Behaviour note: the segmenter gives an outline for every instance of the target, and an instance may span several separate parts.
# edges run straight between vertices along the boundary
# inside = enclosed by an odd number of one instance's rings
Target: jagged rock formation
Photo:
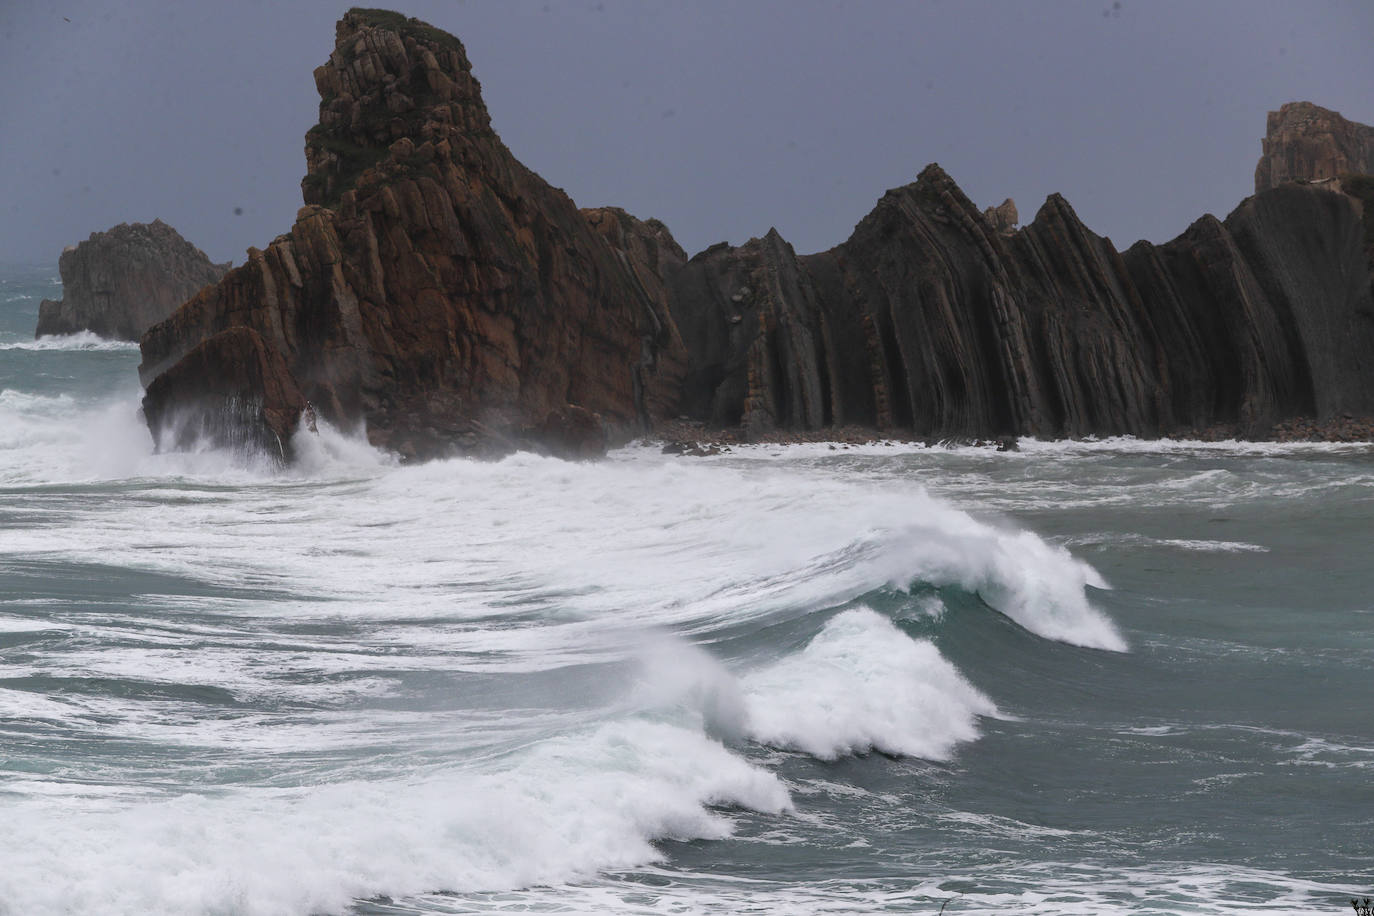
[[[673,311],[691,355],[682,402],[687,415],[751,434],[852,424],[899,430],[930,438],[1028,434],[1045,437],[1127,434],[1153,436],[1227,423],[1246,435],[1263,435],[1285,417],[1374,413],[1374,315],[1360,204],[1350,196],[1292,184],[1246,200],[1224,222],[1207,215],[1165,246],[1140,242],[1122,254],[1082,225],[1064,198],[1052,195],[1029,226],[1011,233],[978,210],[938,166],[929,166],[914,184],[888,192],[846,243],[826,252],[799,258],[775,230],[736,249],[722,244],[697,255],[669,279]]]
[[[1011,198],[1007,198],[1000,206],[987,208],[984,212],[984,216],[997,232],[1011,232],[1015,230],[1019,222],[1019,215],[1015,203]]]
[[[413,459],[460,452],[487,453],[534,445],[574,454],[646,427],[650,417],[673,412],[686,359],[654,265],[681,255],[671,237],[646,222],[595,229],[568,197],[517,162],[492,129],[462,44],[436,28],[393,12],[354,9],[337,24],[335,50],[314,75],[322,99],[319,124],[307,134],[303,206],[292,229],[145,334],[141,342],[146,416],[161,445],[176,441],[175,429],[196,429],[224,442],[225,418],[254,428],[247,441],[273,443],[294,428],[308,401],[322,417],[346,428],[363,421],[371,441]],[[195,380],[216,372],[229,381],[209,388]]]
[[[45,300],[41,303],[35,337],[91,331],[105,338],[136,340],[152,325],[162,320],[202,288],[217,281],[230,266],[213,264],[206,255],[160,219],[150,224],[123,223],[64,250],[58,261],[65,295],[61,301]]]
[[[1347,120],[1338,113],[1307,102],[1292,102],[1268,113],[1266,137],[1262,141],[1262,155],[1256,167],[1255,186],[1257,193],[1293,181],[1314,181],[1335,178],[1348,174],[1374,174],[1374,127]]]
[[[737,247],[717,245],[689,260],[664,226],[609,207],[583,211],[515,160],[493,132],[463,48],[453,36],[395,13],[354,9],[338,23],[334,53],[316,72],[321,122],[307,134],[303,206],[292,229],[143,335],[144,413],[161,447],[181,447],[198,438],[250,446],[287,459],[302,417],[365,424],[370,440],[410,458],[535,447],[570,457],[586,457],[653,423],[706,423],[754,437],[846,427],[874,427],[926,438],[1172,434],[1222,426],[1253,437],[1295,419],[1374,414],[1374,309],[1370,279],[1374,186],[1347,178],[1344,185],[1284,184],[1245,201],[1224,221],[1206,215],[1173,242],[1119,251],[1083,226],[1065,200],[1054,194],[1023,229],[1012,201],[980,212],[937,165],[926,168],[915,183],[887,193],[846,242],[826,252],[800,257],[776,231]],[[1274,152],[1289,170],[1302,156]]]

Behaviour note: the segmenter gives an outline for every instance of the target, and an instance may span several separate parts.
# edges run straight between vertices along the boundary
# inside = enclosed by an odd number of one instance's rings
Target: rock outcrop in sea
[[[199,433],[224,442],[223,430],[248,424],[247,441],[282,443],[282,454],[306,409],[346,429],[363,422],[370,441],[410,459],[457,453],[493,454],[524,446],[581,456],[648,428],[650,418],[674,412],[686,356],[650,260],[677,246],[613,226],[595,228],[566,195],[520,164],[494,133],[462,44],[441,30],[389,11],[353,9],[337,25],[335,50],[314,75],[321,98],[319,124],[307,133],[303,207],[291,229],[142,337],[145,413],[160,447]],[[208,374],[227,381],[205,385]]]
[[[229,269],[227,264],[217,265],[170,226],[158,219],[149,224],[123,223],[64,250],[59,259],[64,299],[41,302],[35,337],[90,331],[107,338],[137,340],[150,326],[168,317],[183,303],[202,288],[217,281]]]
[[[292,433],[318,416],[346,428],[362,422],[371,441],[410,459],[537,448],[571,457],[589,457],[638,432],[686,421],[756,439],[861,427],[929,439],[1187,434],[1221,428],[1246,436],[1268,436],[1282,423],[1374,416],[1374,303],[1371,299],[1371,207],[1359,181],[1267,187],[1222,220],[1207,214],[1166,245],[1139,242],[1124,252],[1083,226],[1066,200],[1053,194],[1022,229],[1014,202],[980,211],[936,164],[912,184],[889,191],[844,243],[819,254],[800,255],[774,230],[741,246],[717,245],[689,259],[664,225],[611,207],[583,210],[516,161],[493,131],[461,43],[438,29],[395,13],[354,9],[337,24],[335,51],[315,73],[321,120],[307,135],[303,206],[293,227],[142,337],[145,415],[161,448],[200,439],[252,446],[290,458]]]
[[[1179,434],[1227,425],[1243,436],[1263,436],[1283,418],[1374,414],[1374,316],[1362,205],[1351,196],[1316,186],[1291,184],[1250,197],[1222,222],[1209,214],[1164,246],[1140,242],[1123,252],[1085,228],[1065,199],[1053,194],[1026,228],[1011,231],[996,210],[981,213],[939,167],[931,164],[912,185],[889,191],[843,245],[819,254],[799,256],[776,231],[737,247],[718,245],[696,256],[670,278],[670,301],[690,355],[682,410],[719,427],[741,426],[746,436],[840,425],[868,426],[934,439],[1032,435],[1042,437]]]
[[[1338,113],[1305,101],[1283,104],[1279,109],[1268,113],[1266,135],[1262,142],[1262,154],[1255,171],[1255,188],[1257,193],[1293,181],[1319,181],[1351,174],[1374,174],[1374,127],[1347,120]]]

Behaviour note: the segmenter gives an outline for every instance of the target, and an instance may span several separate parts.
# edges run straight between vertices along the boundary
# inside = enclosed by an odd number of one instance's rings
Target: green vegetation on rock
[[[408,17],[398,12],[383,9],[354,7],[349,10],[349,14],[354,15],[375,26],[388,29],[404,36],[408,34],[420,39],[424,39],[441,47],[457,51],[466,62],[466,55],[460,42],[452,35],[418,19]]]

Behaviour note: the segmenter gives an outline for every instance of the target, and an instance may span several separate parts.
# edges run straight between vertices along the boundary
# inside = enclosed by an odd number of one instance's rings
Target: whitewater
[[[51,267],[0,269],[0,914],[833,913],[1338,913],[1374,889],[1374,541],[1374,449],[1367,445],[1030,440],[1016,453],[907,444],[752,446],[705,458],[664,455],[654,442],[634,443],[593,464],[530,455],[403,465],[356,434],[299,432],[297,465],[215,450],[156,455],[138,414],[137,346],[83,335],[31,340],[39,298],[61,295]]]

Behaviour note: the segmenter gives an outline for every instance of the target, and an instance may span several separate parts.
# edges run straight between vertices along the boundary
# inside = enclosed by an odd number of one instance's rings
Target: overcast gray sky
[[[1049,192],[1063,192],[1090,227],[1124,247],[1141,237],[1164,242],[1206,211],[1224,215],[1250,192],[1267,111],[1286,101],[1308,99],[1366,123],[1374,122],[1374,3],[1370,0],[1166,2],[1095,0],[1088,2],[633,2],[628,0],[410,0],[399,8],[456,34],[465,43],[497,130],[515,155],[583,206],[611,204],[664,220],[690,253],[718,241],[742,242],[775,226],[804,254],[841,242],[886,189],[910,182],[927,162],[938,161],[982,207],[1012,196],[1028,222]],[[215,259],[242,262],[245,249],[289,230],[300,201],[304,133],[317,119],[312,73],[333,47],[333,24],[346,5],[321,1],[0,0],[0,262],[54,260],[62,248],[119,222],[163,218]]]

